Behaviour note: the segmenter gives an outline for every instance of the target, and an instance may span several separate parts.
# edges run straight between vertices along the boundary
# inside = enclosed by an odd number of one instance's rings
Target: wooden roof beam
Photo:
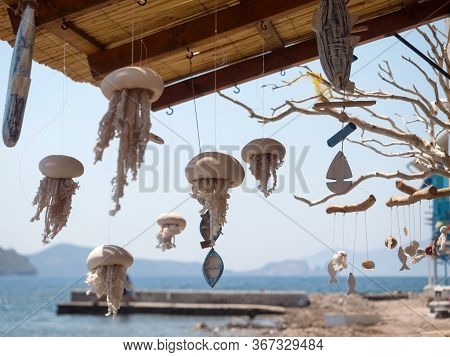
[[[303,7],[318,3],[316,0],[241,0],[240,4],[223,9],[217,13],[217,28],[218,34],[224,35],[245,26],[253,25],[258,22],[278,17]],[[145,59],[162,56],[170,52],[188,47],[192,48],[203,41],[208,40],[215,37],[215,12],[156,33],[141,38],[147,50]],[[106,74],[114,70],[128,65],[132,46],[131,42],[88,56],[88,59],[92,74],[95,79],[99,79]],[[141,47],[141,41],[134,41],[134,50],[137,54]]]
[[[358,24],[360,26],[368,26],[368,31],[361,32],[361,45],[384,37],[394,32],[401,32],[450,15],[450,1],[431,0],[423,3],[417,3],[407,8],[372,19]],[[316,39],[314,38],[288,47],[274,50],[264,56],[265,66],[265,73],[269,74],[314,60],[318,57]],[[252,80],[260,76],[262,65],[262,56],[257,56],[228,66],[216,71],[218,91],[237,84]],[[191,79],[188,79],[166,87],[160,99],[152,105],[152,110],[158,110],[184,102],[192,99]],[[193,78],[194,91],[197,97],[213,93],[215,88],[214,73],[210,72]]]

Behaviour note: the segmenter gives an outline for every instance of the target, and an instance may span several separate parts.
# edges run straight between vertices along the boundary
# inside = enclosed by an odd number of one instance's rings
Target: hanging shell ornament
[[[258,189],[267,197],[276,189],[277,183],[277,170],[282,166],[286,151],[285,147],[281,143],[276,140],[268,138],[262,138],[260,139],[256,139],[250,142],[243,148],[241,153],[243,161],[249,164],[249,168],[252,174],[259,182]],[[269,181],[272,177],[272,187],[269,189]]]
[[[316,35],[319,57],[322,68],[326,76],[336,89],[351,92],[354,90],[354,83],[349,81],[351,69],[351,65],[353,61],[353,51],[360,39],[359,36],[352,35],[351,31],[357,20],[357,18],[349,15],[345,0],[320,0],[320,5],[314,14],[312,22]]]
[[[441,233],[437,241],[438,251],[441,252],[445,252],[447,239],[448,231],[448,227],[446,226],[442,226],[440,229],[440,233]]]
[[[418,248],[416,251],[415,255],[410,258],[411,265],[412,264],[416,264],[423,260],[426,256],[427,255],[425,250],[421,248]]]
[[[417,241],[413,240],[404,250],[406,255],[410,257],[414,257],[416,254],[417,249],[419,248],[419,244]]]
[[[240,186],[245,176],[244,170],[241,164],[232,156],[216,152],[206,152],[200,154],[192,159],[186,167],[185,172],[188,182],[192,184],[192,197],[202,202],[203,206],[200,212],[200,215],[208,211],[210,216],[210,231],[209,239],[214,246],[214,239],[217,235],[219,231],[226,222],[226,214],[228,207],[229,189]]]
[[[398,242],[395,237],[391,236],[390,236],[386,238],[385,242],[385,246],[389,249],[393,249],[397,246]]]
[[[205,279],[212,289],[216,285],[223,273],[224,269],[224,264],[222,259],[218,253],[212,247],[203,264],[203,274]]]
[[[150,118],[151,104],[161,96],[164,86],[162,78],[151,69],[138,67],[125,67],[114,71],[106,76],[101,83],[101,91],[109,101],[109,108],[99,124],[98,137],[94,150],[95,154],[95,163],[102,160],[104,151],[115,137],[119,137],[119,144],[116,176],[112,179],[113,189],[112,199],[115,204],[115,208],[109,212],[113,216],[121,209],[120,200],[124,195],[124,188],[127,184],[127,176],[131,171],[133,181],[137,179],[138,171],[143,162],[147,145],[149,141],[159,144],[164,144],[163,138],[151,133],[151,122]]]
[[[35,22],[36,9],[38,6],[37,0],[23,0],[23,10],[19,27],[17,31],[15,43],[11,61],[9,76],[8,87],[2,127],[3,140],[6,146],[11,147],[15,146],[20,136],[28,95],[31,83],[31,71],[36,29]]]
[[[61,230],[66,226],[72,207],[72,198],[79,186],[73,179],[80,176],[84,173],[84,168],[81,162],[72,157],[61,155],[52,155],[46,157],[39,162],[39,169],[45,177],[41,181],[36,195],[33,201],[33,205],[37,207],[35,215],[31,218],[31,222],[40,220],[40,215],[45,209],[45,226],[42,241],[44,245],[50,243]]]
[[[374,261],[367,259],[362,262],[362,267],[367,270],[371,270],[375,269],[375,265]]]
[[[158,217],[157,222],[161,227],[156,237],[158,241],[158,245],[155,247],[162,249],[162,251],[169,250],[176,247],[175,242],[175,236],[181,233],[185,229],[186,225],[186,221],[180,214],[173,212],[168,213],[164,213]]]
[[[337,283],[339,282],[336,278],[337,273],[347,268],[348,266],[348,256],[346,252],[344,251],[337,251],[331,258],[328,263],[327,269],[329,274],[329,280],[328,284]]]
[[[91,251],[87,258],[87,266],[89,271],[87,275],[85,283],[89,285],[90,288],[86,294],[95,293],[98,299],[105,295],[108,309],[106,316],[116,317],[117,313],[120,308],[122,296],[124,292],[124,288],[130,289],[126,274],[128,268],[132,265],[134,260],[131,254],[125,249],[115,245],[103,245],[97,247]]]

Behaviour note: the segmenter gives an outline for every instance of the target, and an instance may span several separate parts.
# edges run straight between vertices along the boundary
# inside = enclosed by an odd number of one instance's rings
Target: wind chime
[[[180,214],[173,212],[168,213],[164,213],[158,217],[157,222],[161,227],[156,237],[158,241],[158,245],[155,247],[162,249],[162,251],[169,250],[176,247],[175,242],[175,236],[181,233],[185,229],[186,225],[186,221]]]
[[[420,248],[421,236],[421,228],[419,242],[415,240],[410,240],[410,244],[404,249],[403,246],[401,236],[400,221],[398,211],[398,206],[410,206],[425,199],[429,200],[444,197],[450,196],[450,189],[448,188],[438,189],[434,186],[427,187],[419,190],[406,184],[402,181],[396,181],[396,186],[398,190],[408,195],[406,196],[396,197],[392,197],[387,200],[386,206],[391,208],[396,206],[397,214],[397,222],[400,241],[400,246],[398,252],[399,259],[402,264],[400,271],[410,270],[406,263],[409,255],[411,264],[415,264],[423,260],[426,255],[439,255],[436,248],[437,240],[434,240],[426,249]],[[410,232],[408,230],[406,226],[406,214],[404,210],[404,225],[403,232],[406,238]],[[445,228],[441,226],[441,234],[442,240],[446,237]]]
[[[211,249],[205,259],[203,266],[203,273],[206,280],[211,287],[214,287],[222,275],[224,268],[223,260],[214,248],[216,240],[220,234],[223,226],[226,222],[226,215],[228,207],[229,189],[240,186],[245,176],[244,170],[241,164],[232,156],[217,152],[206,152],[198,155],[189,162],[185,170],[186,177],[189,183],[192,184],[192,197],[200,202],[203,206],[200,212],[203,215],[207,213],[209,217],[209,231],[208,244],[203,244],[204,248],[210,245]]]
[[[124,294],[125,289],[130,289],[129,283],[126,272],[128,268],[132,265],[134,260],[131,254],[125,249],[115,245],[101,245],[92,250],[87,257],[87,267],[89,271],[85,282],[91,287],[86,294],[94,293],[99,299],[105,295],[107,304],[108,310],[105,316],[111,316],[115,318],[121,305],[121,301]]]
[[[20,136],[31,80],[30,76],[31,72],[36,28],[35,23],[35,16],[38,5],[37,0],[23,0],[21,3],[23,7],[16,10],[16,14],[22,11],[20,24],[16,34],[16,38],[11,61],[6,101],[3,120],[3,129],[2,127],[3,140],[6,146],[11,147],[15,146]]]
[[[334,205],[330,206],[326,209],[326,213],[329,214],[343,213],[345,220],[345,215],[349,213],[356,213],[355,220],[355,234],[353,250],[352,272],[349,273],[348,282],[349,289],[348,294],[355,292],[356,280],[353,272],[353,268],[355,265],[354,257],[357,234],[357,216],[358,212],[364,212],[365,232],[366,254],[366,258],[361,264],[364,269],[368,270],[372,270],[376,267],[374,261],[369,259],[369,252],[368,245],[366,211],[375,204],[376,200],[375,196],[370,195],[366,200],[360,203],[353,205],[340,206]],[[346,251],[339,251],[333,255],[328,264],[328,272],[330,276],[329,284],[337,283],[336,274],[344,269],[348,267],[348,257]],[[344,222],[343,225],[343,241],[345,234]],[[334,231],[333,235],[335,235]]]
[[[286,153],[286,149],[281,143],[276,140],[268,138],[262,138],[260,139],[256,139],[250,142],[243,148],[241,153],[243,161],[249,164],[249,168],[252,174],[259,182],[258,189],[263,193],[266,198],[276,189],[277,183],[277,170],[282,166],[284,157]],[[272,177],[272,187],[269,188],[269,181]]]
[[[352,107],[358,107],[374,105],[376,101],[357,101],[345,100],[345,93],[354,93],[355,84],[350,81],[351,65],[354,60],[353,50],[361,37],[354,34],[368,29],[364,27],[354,27],[357,21],[357,17],[352,16],[348,13],[345,0],[321,0],[319,8],[315,12],[313,18],[313,29],[316,34],[320,63],[327,78],[334,88],[344,93],[343,101],[336,102],[322,102],[314,104],[314,109],[319,110],[335,108],[341,108],[340,121],[344,123],[349,121],[349,117],[345,114],[345,108]],[[341,195],[351,188],[352,181],[345,181],[353,176],[342,148],[333,160],[328,171],[326,178],[336,182],[326,183],[331,192]],[[341,130],[328,140],[329,147],[333,147],[342,141],[356,129],[356,124],[348,123]]]

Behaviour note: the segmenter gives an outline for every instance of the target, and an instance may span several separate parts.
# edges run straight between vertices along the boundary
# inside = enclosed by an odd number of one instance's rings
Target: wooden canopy
[[[317,48],[311,24],[314,10],[318,7],[320,0],[108,0],[37,0],[39,5],[36,20],[37,29],[34,60],[63,72],[64,56],[64,45],[66,41],[66,74],[75,81],[92,83],[97,86],[104,75],[115,69],[132,64],[149,66],[163,76],[166,86],[163,96],[152,107],[157,110],[192,99],[194,86],[195,95],[199,96],[256,78],[263,73],[270,74],[317,58]],[[398,32],[450,15],[450,0],[350,0],[348,7],[351,14],[359,17],[358,25],[366,25],[369,30],[361,33],[363,44],[377,39],[396,31]],[[15,34],[21,18],[14,14],[18,0],[0,0],[0,38],[14,45]],[[188,54],[195,55],[189,60]]]

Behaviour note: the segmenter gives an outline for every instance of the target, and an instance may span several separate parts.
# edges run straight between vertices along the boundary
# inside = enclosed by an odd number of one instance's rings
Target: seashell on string
[[[367,270],[371,270],[375,269],[375,265],[374,261],[370,260],[364,260],[362,263],[362,267]]]
[[[390,236],[386,238],[385,242],[385,246],[389,249],[394,249],[397,245],[398,243],[395,237],[391,236]]]

